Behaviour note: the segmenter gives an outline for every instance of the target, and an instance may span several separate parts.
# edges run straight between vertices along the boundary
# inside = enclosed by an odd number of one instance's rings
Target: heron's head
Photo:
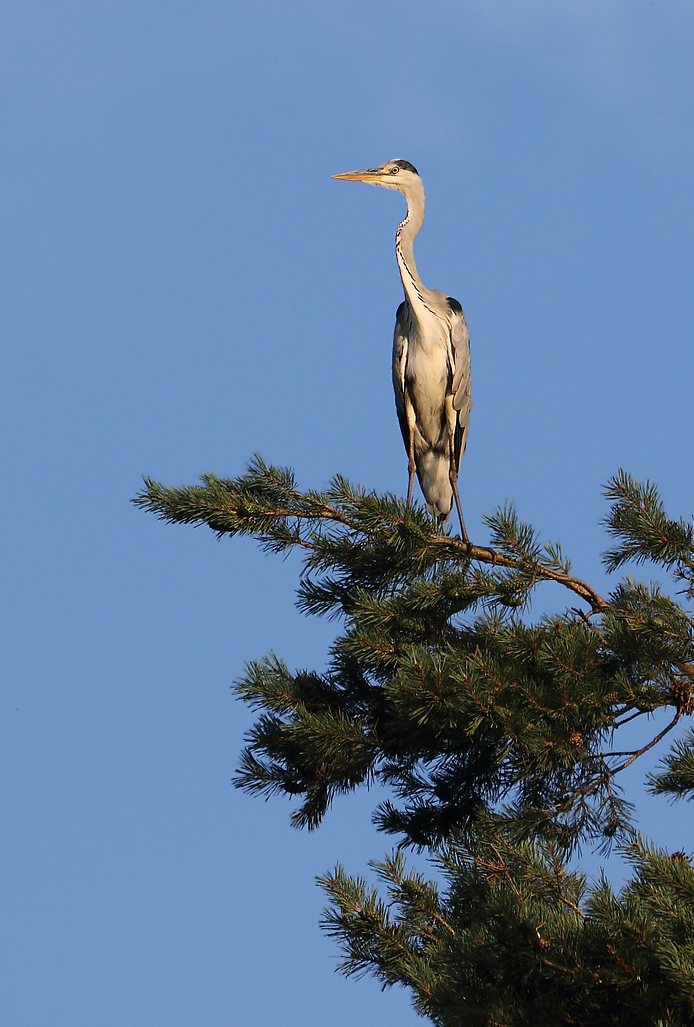
[[[406,160],[398,159],[393,159],[376,168],[353,171],[336,174],[332,178],[353,181],[359,181],[394,189],[407,193],[409,187],[421,185],[421,180],[415,167]]]

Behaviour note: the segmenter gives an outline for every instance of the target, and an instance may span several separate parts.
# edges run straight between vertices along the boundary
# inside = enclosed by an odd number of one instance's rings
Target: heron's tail
[[[448,518],[453,504],[453,495],[449,475],[449,459],[446,451],[429,450],[417,456],[416,462],[417,470],[417,475],[429,512],[442,522]]]

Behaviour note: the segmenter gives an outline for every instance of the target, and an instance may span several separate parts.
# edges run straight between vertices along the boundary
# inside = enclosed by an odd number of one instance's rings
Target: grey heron
[[[413,242],[423,224],[425,200],[422,180],[413,165],[403,159],[393,159],[376,168],[340,173],[333,178],[364,182],[400,191],[407,201],[407,214],[396,231],[395,252],[406,298],[397,309],[393,345],[393,381],[397,414],[408,457],[409,476],[407,502],[411,502],[413,479],[416,472],[428,509],[440,523],[446,522],[455,499],[464,543],[468,543],[457,486],[458,468],[465,449],[471,408],[471,368],[469,334],[460,302],[444,293],[424,286],[417,272],[413,254]]]

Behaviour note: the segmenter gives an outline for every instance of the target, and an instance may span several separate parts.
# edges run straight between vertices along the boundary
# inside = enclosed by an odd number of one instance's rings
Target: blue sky
[[[371,796],[344,800],[311,836],[289,829],[287,804],[252,800],[229,785],[250,716],[229,692],[245,661],[273,650],[292,666],[322,667],[335,626],[303,620],[292,606],[297,563],[260,554],[249,541],[221,542],[202,530],[165,527],[129,506],[143,473],[176,485],[208,471],[234,476],[253,452],[295,467],[301,485],[320,487],[337,471],[368,487],[405,492],[406,462],[393,409],[389,364],[394,311],[401,297],[392,240],[404,207],[398,194],[332,181],[330,174],[402,156],[418,166],[428,194],[427,220],[415,249],[422,280],[461,299],[473,346],[473,420],[460,480],[467,525],[475,541],[485,539],[481,516],[509,498],[549,539],[561,539],[577,573],[604,589],[601,485],[620,467],[657,482],[672,514],[692,515],[691,406],[693,372],[691,317],[694,9],[683,0],[462,0],[266,3],[93,0],[7,0],[0,8],[1,173],[3,526],[6,571],[0,764],[4,832],[1,1021],[17,1027],[145,1027],[415,1024],[407,995],[335,975],[336,950],[316,927],[323,901],[313,879],[340,860],[356,873],[388,846],[370,827]],[[694,845],[686,808],[648,802],[643,827],[678,848]]]

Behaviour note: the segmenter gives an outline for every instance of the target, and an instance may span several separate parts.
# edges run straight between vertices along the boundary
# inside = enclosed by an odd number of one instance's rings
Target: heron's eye
[[[390,169],[390,173],[393,174],[398,174],[400,170],[398,166],[392,166]]]

